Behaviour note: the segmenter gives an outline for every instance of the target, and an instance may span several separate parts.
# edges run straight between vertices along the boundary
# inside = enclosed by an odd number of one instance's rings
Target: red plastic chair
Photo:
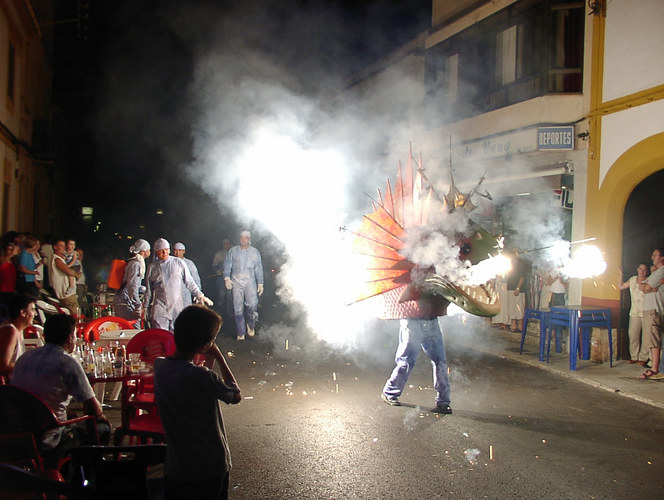
[[[101,498],[91,485],[79,485],[66,482],[61,478],[53,478],[46,474],[38,474],[19,466],[0,462],[0,497],[4,500],[26,500],[38,498],[45,499],[58,498],[64,500],[69,499],[92,499]]]
[[[128,343],[126,348],[127,354],[132,353],[141,353],[141,360],[152,366],[156,358],[171,355],[175,352],[175,342],[173,333],[168,330],[156,329],[148,329],[138,333]]]
[[[87,323],[83,324],[77,332],[77,336],[84,339],[85,342],[93,342],[99,339],[100,333],[117,330],[134,329],[134,324],[131,322],[123,318],[112,316],[107,316],[105,317],[97,318]]]
[[[164,431],[162,422],[158,414],[154,394],[154,382],[153,377],[144,377],[139,380],[123,382],[121,424],[115,431],[114,444],[120,445],[124,437],[136,438],[137,443],[164,442]],[[175,351],[175,343],[173,333],[163,329],[149,329],[139,333],[130,340],[126,348],[127,355],[134,353],[139,353],[143,362],[151,368],[155,360],[159,357],[172,355]]]
[[[35,472],[40,472],[43,470],[42,465],[42,459],[36,444],[33,433],[17,433],[15,434],[0,434],[0,462],[16,465]]]
[[[52,484],[64,483],[64,479],[60,471],[53,469],[45,469],[42,464],[42,460],[33,435],[29,432],[19,434],[0,434],[0,462],[4,465],[14,466],[27,473],[35,474],[31,478],[39,482],[45,481]],[[37,497],[33,494],[28,496],[28,491],[46,493],[40,489],[30,490],[10,480],[6,481],[2,480],[0,488],[0,498],[7,500],[21,500]],[[39,495],[39,498],[46,498]]]
[[[35,442],[40,443],[45,432],[53,429],[70,425],[80,422],[86,422],[88,426],[88,434],[96,444],[99,444],[95,418],[91,414],[61,422],[47,405],[38,397],[30,392],[13,385],[0,385],[0,434],[19,434],[30,433],[34,438]],[[44,469],[55,469],[59,470],[67,458],[55,457],[47,459],[40,455],[40,466]]]

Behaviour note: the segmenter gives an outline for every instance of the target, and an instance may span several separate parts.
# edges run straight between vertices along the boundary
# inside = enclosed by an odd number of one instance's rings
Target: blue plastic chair
[[[535,319],[539,321],[540,328],[539,347],[539,360],[544,362],[544,357],[546,345],[547,333],[549,330],[550,314],[550,310],[547,308],[533,309],[535,308],[526,308],[524,314],[521,340],[520,347],[520,354],[522,354],[527,330],[528,321],[531,319]],[[558,353],[560,348],[560,331],[556,330],[557,334],[556,338],[557,342],[556,344]]]

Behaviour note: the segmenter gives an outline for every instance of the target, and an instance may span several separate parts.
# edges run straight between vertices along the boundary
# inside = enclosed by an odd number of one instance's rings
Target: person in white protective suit
[[[186,264],[197,286],[202,290],[201,278],[196,265],[193,261],[185,257],[186,248],[184,244],[180,242],[176,242],[173,247],[173,255],[178,258],[182,259]],[[184,303],[185,307],[192,304],[192,293],[183,285],[182,290]]]
[[[232,291],[234,313],[237,330],[237,341],[245,340],[245,333],[251,337],[255,335],[255,327],[257,316],[258,297],[264,292],[264,277],[261,256],[258,250],[250,245],[250,232],[245,230],[240,233],[240,245],[232,247],[229,251],[224,264],[223,275],[226,288]]]
[[[146,272],[146,268],[145,259],[150,256],[150,245],[145,239],[139,239],[128,249],[132,255],[127,261],[123,277],[122,288],[114,295],[114,315],[134,322],[141,317],[142,311],[142,303],[139,295],[144,289],[142,282]]]
[[[144,297],[144,305],[148,312],[152,328],[159,328],[172,331],[175,319],[185,306],[183,301],[182,288],[184,284],[194,297],[195,302],[204,304],[211,307],[214,303],[203,294],[195,282],[184,261],[181,259],[170,256],[170,244],[165,238],[159,238],[154,245],[156,258],[148,267],[146,273],[146,291]]]

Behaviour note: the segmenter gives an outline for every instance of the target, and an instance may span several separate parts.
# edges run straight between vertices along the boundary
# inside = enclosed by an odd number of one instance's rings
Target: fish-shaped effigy
[[[494,316],[500,311],[501,305],[497,293],[489,283],[475,284],[456,282],[457,272],[441,274],[435,264],[416,262],[410,257],[409,249],[437,237],[451,248],[458,248],[458,271],[474,265],[500,252],[501,238],[494,236],[468,218],[466,229],[445,229],[444,218],[456,211],[468,212],[475,208],[470,199],[472,192],[465,194],[456,189],[452,177],[449,193],[442,199],[437,196],[432,186],[424,187],[425,178],[420,158],[419,167],[415,169],[411,152],[404,173],[400,163],[394,190],[388,179],[385,193],[378,192],[378,199],[373,201],[373,213],[364,216],[359,228],[354,234],[353,250],[366,259],[367,277],[355,298],[355,302],[382,295],[385,305],[382,317],[386,319],[413,318],[429,318],[444,315],[451,301],[469,313],[480,316]]]

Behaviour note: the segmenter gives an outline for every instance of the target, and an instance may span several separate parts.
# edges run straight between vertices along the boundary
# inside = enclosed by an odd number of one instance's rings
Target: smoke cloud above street
[[[372,299],[348,307],[355,281],[362,274],[356,257],[349,250],[353,235],[339,228],[354,228],[371,208],[371,200],[389,177],[393,183],[399,162],[407,161],[411,143],[416,159],[421,152],[428,179],[440,194],[449,188],[447,137],[435,145],[422,141],[424,77],[406,65],[394,65],[368,86],[348,84],[378,58],[408,39],[400,26],[380,30],[377,23],[391,2],[367,2],[364,10],[343,8],[344,2],[262,1],[250,2],[163,2],[155,15],[155,26],[133,22],[112,50],[121,56],[126,45],[141,55],[108,59],[107,104],[100,109],[98,124],[110,151],[112,145],[116,162],[133,175],[135,166],[154,163],[142,179],[146,195],[178,199],[184,184],[168,182],[171,174],[199,186],[223,214],[231,214],[234,222],[225,226],[251,229],[253,241],[265,257],[274,252],[272,260],[280,263],[275,280],[277,298],[291,309],[290,325],[266,325],[262,334],[285,346],[289,330],[311,329],[320,338],[339,344],[361,344],[361,333],[373,327],[377,304]],[[519,230],[510,243],[523,249],[549,244],[562,237],[563,224],[547,206],[519,203],[508,207],[510,220]],[[441,235],[423,247],[409,249],[415,262],[445,267],[445,274],[468,278],[465,268],[453,275],[459,248]],[[201,203],[194,199],[177,204],[181,221],[196,221],[189,230],[205,232],[203,221],[216,218],[214,213],[201,213]],[[455,172],[459,181],[473,185],[486,171],[484,166]],[[134,141],[146,147],[149,156],[134,157],[137,147],[117,147]],[[446,220],[450,230],[465,225],[468,220],[455,216]],[[272,237],[279,243],[268,248],[258,246]],[[168,60],[175,53],[180,65]],[[410,39],[419,32],[411,28]]]
[[[395,174],[399,156],[393,155],[396,148],[405,159],[410,138],[417,136],[410,110],[421,94],[423,82],[403,73],[395,75],[366,100],[351,92],[341,94],[345,68],[306,63],[313,53],[306,54],[300,64],[285,66],[280,58],[266,50],[257,50],[251,40],[256,34],[244,33],[233,22],[246,26],[240,15],[221,25],[238,37],[229,44],[223,35],[201,48],[194,64],[195,80],[191,88],[191,97],[201,111],[194,122],[194,159],[191,177],[223,206],[230,207],[238,219],[255,228],[255,233],[271,232],[283,246],[284,262],[277,276],[277,297],[286,304],[302,304],[307,326],[323,339],[341,343],[353,342],[375,315],[370,303],[347,307],[354,277],[354,256],[349,251],[350,238],[340,228],[357,223],[370,206],[370,198],[366,195]],[[289,12],[285,25],[298,30],[309,29],[321,13]],[[337,36],[320,41],[324,46],[309,49],[341,54],[345,49]],[[286,39],[277,49],[279,54],[302,50],[302,39],[296,39],[291,47]],[[339,13],[327,12],[326,26],[342,25]],[[269,32],[275,20],[268,20],[261,27]],[[398,109],[398,118],[385,116]]]

